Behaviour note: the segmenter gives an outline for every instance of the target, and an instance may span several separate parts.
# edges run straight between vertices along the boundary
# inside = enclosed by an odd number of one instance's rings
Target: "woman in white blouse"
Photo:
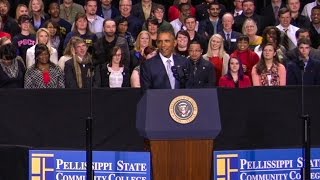
[[[45,28],[41,28],[37,31],[36,36],[36,44],[43,44],[47,46],[50,52],[50,60],[52,63],[57,64],[58,62],[58,53],[56,49],[51,46],[50,32]],[[37,45],[35,45],[29,48],[28,49],[26,53],[26,64],[27,68],[31,67],[34,63],[35,65],[35,46]]]
[[[125,87],[129,87],[130,85],[130,76],[129,69],[123,65],[123,54],[121,49],[119,46],[115,46],[112,50],[112,55],[110,63],[103,64],[99,66],[96,68],[95,83],[97,83],[97,86],[102,87],[118,88]]]

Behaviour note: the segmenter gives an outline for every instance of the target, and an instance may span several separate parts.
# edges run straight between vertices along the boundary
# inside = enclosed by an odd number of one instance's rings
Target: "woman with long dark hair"
[[[263,50],[262,56],[260,60],[252,69],[252,81],[254,86],[285,86],[286,84],[286,70],[284,66],[279,61],[277,54],[276,49],[272,43],[268,43],[263,47],[262,51]]]
[[[188,52],[188,48],[191,40],[190,39],[189,33],[185,30],[181,30],[177,32],[176,37],[177,43],[175,49],[175,53],[184,57],[188,57],[189,53]]]
[[[50,61],[50,51],[48,47],[44,44],[39,43],[35,47],[35,64],[34,64],[29,68],[28,69],[25,75],[25,82],[24,87],[27,88],[63,88],[65,87],[64,80],[64,75],[62,71],[59,66]]]
[[[227,74],[221,77],[219,81],[219,87],[238,88],[244,88],[249,87],[251,86],[251,82],[249,77],[248,76],[244,74],[243,68],[241,63],[242,62],[235,58],[230,58],[229,62],[228,63],[228,70]]]

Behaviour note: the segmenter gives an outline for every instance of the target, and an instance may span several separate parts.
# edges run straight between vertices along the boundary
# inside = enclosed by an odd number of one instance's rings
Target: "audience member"
[[[271,0],[271,4],[267,5],[266,7],[262,9],[261,15],[265,17],[264,18],[268,25],[277,25],[279,24],[279,20],[278,13],[281,8],[286,7],[286,4],[280,0]]]
[[[241,32],[242,28],[242,26],[247,18],[251,18],[252,19],[256,22],[258,29],[257,34],[260,35],[267,24],[263,17],[255,13],[255,9],[256,9],[254,0],[243,0],[243,13],[240,15],[235,17],[235,21],[234,26],[235,31],[240,32]]]
[[[261,57],[262,51],[262,49],[266,44],[271,43],[276,47],[277,51],[278,58],[281,63],[285,63],[284,62],[286,59],[286,50],[280,43],[280,39],[281,33],[279,29],[274,26],[269,26],[265,28],[262,35],[262,42],[259,46],[255,47],[254,52],[260,57]]]
[[[237,59],[241,62],[245,75],[251,77],[251,72],[253,67],[259,60],[259,56],[249,48],[249,40],[248,36],[245,35],[241,35],[237,40],[237,50],[234,51],[230,56]]]
[[[58,53],[56,49],[52,47],[51,42],[50,32],[45,28],[41,28],[37,31],[36,36],[36,44],[43,44],[47,46],[49,50],[50,54],[50,62],[57,64],[58,62]],[[27,49],[26,56],[26,64],[27,68],[31,67],[35,62],[36,60],[35,53],[35,49],[36,45],[33,46]]]
[[[317,49],[320,48],[320,6],[316,6],[312,9],[311,14],[311,26],[309,27],[306,28],[309,29],[310,29],[312,45],[312,47]]]
[[[215,3],[219,4],[219,7],[220,11],[218,16],[221,17],[227,12],[226,7],[222,4],[217,1],[219,0],[202,0],[205,2],[201,2],[203,3],[197,5],[196,8],[196,17],[198,21],[202,21],[208,19],[209,15],[210,17],[210,12],[208,12],[208,9],[211,9],[208,7],[211,3]],[[211,37],[210,35],[209,37]]]
[[[128,68],[130,64],[129,60],[130,54],[128,44],[125,38],[116,35],[116,23],[114,20],[110,19],[106,19],[103,24],[104,30],[104,36],[100,38],[95,42],[94,47],[94,51],[93,56],[95,66],[96,65],[100,64],[109,63],[111,63],[107,61],[112,59],[106,59],[106,57],[111,57],[112,49],[114,46],[118,46],[122,49],[123,57],[125,57],[123,64]]]
[[[165,7],[163,5],[159,4],[157,6],[156,5],[152,11],[152,15],[154,18],[158,20],[159,26],[159,32],[162,31],[170,31],[174,32],[174,30],[171,24],[164,19],[165,9]],[[145,30],[146,28],[147,27],[142,28]]]
[[[213,64],[206,60],[202,57],[203,50],[201,46],[201,43],[196,41],[192,41],[190,44],[188,51],[189,51],[189,58],[188,56],[189,64],[189,74],[188,79],[186,84],[186,88],[211,88],[215,87],[216,83],[216,75],[215,70]]]
[[[72,31],[68,33],[64,41],[64,49],[71,37],[76,36],[78,36],[85,40],[86,44],[87,44],[89,49],[88,48],[89,53],[92,53],[93,50],[92,47],[94,43],[97,39],[97,36],[93,33],[90,31],[88,21],[86,15],[82,13],[78,13],[75,18],[75,21],[74,26]]]
[[[320,5],[320,0],[314,0],[314,2],[311,2],[305,5],[301,13],[301,15],[308,17],[309,17],[309,18],[311,22],[311,12],[313,7],[318,6]]]
[[[133,69],[130,79],[130,81],[131,87],[135,88],[139,88],[141,87],[140,82],[140,64]],[[157,50],[156,48],[152,46],[149,46],[145,48],[143,53],[144,55],[144,59],[141,63],[152,58],[157,55]]]
[[[60,27],[58,23],[49,19],[43,25],[44,28],[47,28],[50,33],[51,44],[53,48],[55,48],[58,52],[58,58],[60,58],[61,57],[63,53],[63,49],[64,41],[63,37],[60,33]]]
[[[34,58],[35,56],[35,62],[31,67],[27,69],[25,76],[24,83],[24,88],[28,89],[39,88],[63,88],[65,87],[64,80],[64,75],[62,71],[59,66],[56,65],[50,61],[50,55],[51,53],[49,48],[44,44],[38,43],[40,44],[35,45]]]
[[[245,20],[243,25],[242,30],[243,35],[245,35],[249,37],[249,48],[252,50],[257,46],[261,44],[262,42],[262,37],[257,35],[257,30],[258,30],[256,22],[253,19],[249,18]]]
[[[52,2],[49,4],[49,8],[48,12],[50,16],[50,20],[59,24],[60,28],[60,35],[64,38],[66,38],[67,33],[71,31],[71,29],[72,25],[67,21],[61,18],[60,17],[60,7],[58,3],[56,2]]]
[[[152,42],[152,46],[155,47],[157,46],[156,43],[158,33],[159,25],[158,20],[154,18],[150,17],[152,18],[147,19],[146,23],[145,23],[147,27],[147,31],[151,34],[150,35]]]
[[[103,24],[104,18],[101,17],[96,14],[97,12],[97,0],[86,0],[85,9],[86,16],[88,21],[90,31],[95,34],[96,33],[104,32],[103,31]]]
[[[98,15],[105,19],[113,19],[118,16],[120,15],[120,11],[116,7],[112,5],[112,0],[100,0],[98,4],[97,12],[97,16]]]
[[[143,22],[148,19],[151,15],[152,9],[157,6],[159,5],[151,0],[141,0],[141,1],[133,5],[132,11],[132,15],[138,18]]]
[[[12,37],[13,37],[18,34],[19,34],[20,30],[19,26],[15,19],[9,16],[9,14],[10,4],[8,0],[0,0],[0,15],[2,19],[2,25],[1,23],[2,31],[9,33]]]
[[[75,36],[71,38],[67,45],[65,49],[64,48],[63,56],[61,56],[58,62],[59,67],[64,71],[65,63],[69,60],[73,58],[73,55],[71,49],[74,45],[74,43],[80,38],[77,36]]]
[[[196,41],[200,43],[201,43],[202,48],[206,53],[207,49],[207,38],[196,31],[196,25],[199,23],[196,20],[196,18],[192,16],[188,16],[190,17],[185,18],[184,23],[186,27],[186,29],[190,37],[191,42],[192,41]]]
[[[216,2],[213,2],[207,5],[208,9],[206,10],[210,13],[209,14],[207,18],[200,21],[199,26],[198,32],[204,36],[208,39],[214,34],[218,34],[217,33],[222,31],[223,28],[222,21],[219,17],[219,15],[221,11],[220,4]]]
[[[175,47],[175,54],[177,54],[184,57],[188,57],[189,53],[188,54],[188,49],[191,39],[190,41],[190,36],[188,32],[184,30],[180,30],[180,32],[179,30],[176,36],[176,39],[177,43]]]
[[[310,23],[310,19],[308,17],[301,15],[299,11],[300,9],[300,0],[287,0],[287,6],[290,11],[291,17],[291,24],[299,28],[309,28],[311,24]]]
[[[90,54],[88,52],[88,47],[84,40],[83,39],[79,37],[75,37],[73,44],[71,48],[72,55],[72,59],[69,60],[65,62],[64,72],[65,76],[65,87],[68,88],[88,88],[92,86],[93,82],[93,73],[92,58]]]
[[[223,15],[222,20],[223,30],[218,33],[223,37],[224,41],[224,47],[226,51],[228,54],[232,54],[237,48],[237,44],[236,42],[237,38],[241,35],[241,33],[234,31],[233,31],[232,27],[234,23],[234,19],[232,15],[233,14],[227,13]]]
[[[120,17],[116,23],[117,23],[117,28],[116,32],[118,36],[125,38],[128,44],[129,50],[132,50],[134,48],[135,40],[135,39],[129,31],[128,33],[128,25],[129,23],[127,18],[123,17],[121,17],[121,19]]]
[[[23,61],[21,57],[16,55],[16,47],[12,44],[10,43],[5,45],[1,44],[0,51],[0,88],[23,88],[24,86],[24,76],[26,69]]]
[[[21,15],[29,15],[29,11],[28,7],[24,4],[18,4],[17,8],[16,9],[15,18],[18,23],[18,20]]]
[[[135,67],[140,65],[144,58],[144,54],[143,53],[145,48],[149,46],[152,46],[152,42],[150,34],[148,31],[141,31],[138,36],[136,42],[134,49],[130,51],[130,64],[129,69],[131,73]]]
[[[242,14],[243,12],[243,4],[242,6],[243,0],[235,0],[233,1],[234,7],[234,8],[232,12],[234,18],[235,17],[236,17]]]
[[[299,28],[290,24],[291,22],[291,17],[289,9],[285,8],[283,8],[279,10],[279,18],[280,24],[276,26],[282,33],[281,34],[281,43],[285,48],[286,50],[290,50],[295,48],[297,44],[297,39],[296,41],[295,34],[296,32]]]
[[[251,83],[249,76],[245,75],[243,71],[243,67],[242,66],[241,61],[236,58],[230,58],[229,62],[228,63],[228,70],[227,74],[221,77],[219,81],[219,87],[234,88],[246,88],[252,86]]]
[[[210,38],[209,43],[207,53],[203,55],[203,58],[206,60],[210,61],[213,65],[215,69],[216,75],[216,80],[221,79],[219,78],[227,73],[227,65],[230,58],[230,56],[225,52],[224,47],[224,43],[223,38],[222,36],[218,34],[215,34]],[[218,83],[218,81],[215,82]]]
[[[320,63],[319,59],[314,59],[310,58],[311,43],[310,39],[304,38],[302,38],[298,40],[298,44],[299,56],[298,58],[294,60],[289,62],[287,65],[287,85],[301,85],[303,81],[303,85],[320,85]]]
[[[112,58],[108,62],[98,66],[96,69],[96,73],[95,77],[96,81],[98,87],[105,87],[114,88],[129,87],[130,85],[130,74],[129,70],[123,63],[123,54],[121,48],[118,46],[114,46],[112,49],[111,56],[107,58]]]
[[[252,78],[253,86],[285,86],[286,84],[286,70],[284,66],[279,62],[275,47],[270,43],[271,44],[267,44],[263,47],[263,51],[262,56],[258,63],[252,68]]]
[[[191,6],[187,3],[183,3],[179,4],[179,6],[180,16],[169,23],[172,25],[172,26],[174,30],[175,35],[176,35],[178,31],[182,30],[186,30],[186,28],[184,24],[183,24],[185,20],[185,18],[189,17],[191,13],[190,12],[190,8]],[[196,30],[198,30],[198,26],[197,24]]]
[[[45,21],[49,18],[47,14],[45,14],[44,9],[44,5],[42,0],[30,0],[29,3],[29,7],[28,7],[31,18],[30,24],[31,23],[35,30],[36,31],[40,28],[41,28]]]
[[[168,12],[168,20],[171,21],[172,21],[180,17],[182,12],[180,6],[182,4],[188,4],[189,6],[190,14],[187,15],[191,15],[195,17],[196,15],[196,11],[195,7],[192,6],[191,1],[192,0],[174,0],[173,3],[173,5],[169,7]],[[184,20],[180,21],[183,22],[183,21]]]
[[[130,0],[120,0],[119,3],[120,16],[117,17],[113,20],[118,21],[119,19],[119,18],[123,17],[127,18],[129,23],[128,26],[128,31],[132,34],[135,39],[142,29],[143,21],[142,21],[131,13],[132,7],[132,1]]]
[[[85,13],[83,6],[82,6],[79,4],[73,2],[73,0],[63,0],[62,4],[60,4],[60,18],[61,18],[67,21],[71,24],[74,22],[78,13]]]
[[[15,36],[13,38],[13,44],[17,49],[17,55],[21,56],[23,58],[25,65],[26,63],[26,56],[27,50],[31,47],[36,44],[36,36],[30,32],[34,30],[31,28],[30,19],[28,15],[21,15],[18,20],[19,25],[21,29],[21,32]]]

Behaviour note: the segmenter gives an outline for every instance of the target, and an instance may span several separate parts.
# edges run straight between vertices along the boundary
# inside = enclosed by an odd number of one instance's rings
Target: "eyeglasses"
[[[133,5],[126,4],[122,4],[119,6],[127,7],[131,7]]]

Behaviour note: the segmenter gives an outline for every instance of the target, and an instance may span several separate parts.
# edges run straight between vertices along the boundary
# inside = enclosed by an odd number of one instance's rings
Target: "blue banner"
[[[252,150],[230,151],[214,151],[214,180],[296,180],[301,179],[301,169],[303,166],[302,149],[270,149],[266,150]],[[311,179],[320,179],[320,149],[314,147],[311,154]]]
[[[86,152],[84,151],[41,150],[29,150],[29,180],[86,180]],[[150,152],[123,152],[93,151],[93,162],[92,167],[94,171],[94,180],[150,180]]]

